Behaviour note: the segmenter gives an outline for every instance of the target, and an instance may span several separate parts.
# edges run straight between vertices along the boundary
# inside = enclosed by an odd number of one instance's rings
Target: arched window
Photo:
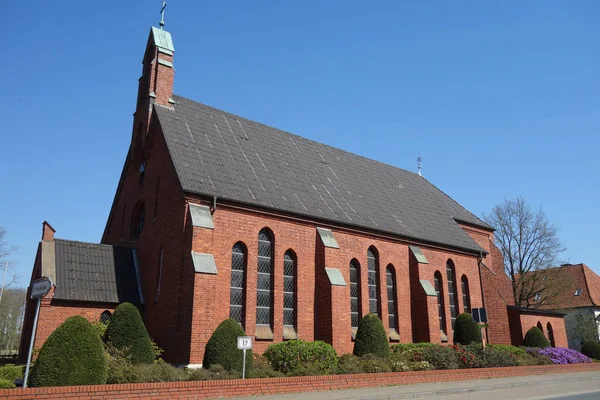
[[[103,324],[107,325],[110,323],[112,316],[111,312],[107,310],[106,310],[101,313],[99,321]]]
[[[470,294],[469,290],[469,286],[467,277],[464,274],[461,279],[461,286],[463,305],[464,313],[470,313],[471,311]]]
[[[388,306],[388,319],[389,329],[398,332],[397,315],[397,306],[396,283],[396,278],[393,266],[390,264],[386,269],[387,298]]]
[[[551,325],[549,321],[547,324],[547,333],[548,341],[550,342],[550,346],[553,347],[555,347],[555,342],[552,325]]]
[[[455,268],[453,262],[450,260],[448,260],[446,265],[447,279],[447,283],[449,295],[449,304],[450,308],[451,324],[452,330],[454,329],[455,323],[457,317],[458,309],[458,302],[456,286]]]
[[[361,307],[360,284],[360,266],[359,262],[354,258],[350,263],[350,292],[351,314],[351,328],[357,328],[360,320],[361,314]]]
[[[379,263],[377,250],[372,246],[368,250],[367,254],[368,268],[368,280],[369,302],[369,312],[379,315],[379,286],[378,288],[379,278],[378,274],[379,270]]]
[[[145,207],[143,203],[140,203],[136,208],[133,215],[131,227],[131,236],[132,240],[137,240],[143,230],[145,217]]]
[[[437,297],[438,313],[440,326],[440,331],[446,334],[446,323],[445,310],[443,288],[442,277],[440,272],[436,271],[434,275],[434,281],[435,289]]]
[[[284,327],[290,327],[295,329],[296,325],[296,281],[295,283],[296,275],[296,256],[292,250],[288,250],[284,255],[284,270],[283,274],[284,278],[284,302],[283,307]]]
[[[242,327],[244,326],[245,306],[245,279],[247,259],[246,247],[241,242],[237,242],[232,249],[231,273],[230,296],[230,317],[236,320]]]
[[[265,228],[259,232],[258,239],[258,264],[257,287],[256,326],[264,326],[271,327],[272,317],[273,292],[272,291],[273,269],[273,235],[269,229]]]
[[[540,321],[538,321],[537,325],[536,325],[539,330],[540,328],[540,332],[541,330],[543,334],[544,332],[544,330],[542,325]]]

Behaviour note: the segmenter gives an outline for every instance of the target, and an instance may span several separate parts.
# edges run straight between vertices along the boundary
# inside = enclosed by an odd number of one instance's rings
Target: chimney
[[[55,230],[47,221],[43,221],[43,229],[42,240],[45,241],[54,241],[54,235],[56,231]]]

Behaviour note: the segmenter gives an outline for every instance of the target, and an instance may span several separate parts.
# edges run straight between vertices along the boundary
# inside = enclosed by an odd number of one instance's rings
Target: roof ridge
[[[63,239],[59,238],[55,238],[54,241],[65,242],[73,243],[90,245],[107,247],[118,248],[128,249],[133,250],[133,248],[131,247],[127,247],[108,244],[102,243],[98,243],[86,242],[77,240]]]

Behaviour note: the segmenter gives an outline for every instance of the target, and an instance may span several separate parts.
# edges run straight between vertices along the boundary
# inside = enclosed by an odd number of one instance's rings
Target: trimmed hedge
[[[406,351],[411,350],[431,347],[436,346],[436,344],[428,342],[422,342],[420,343],[402,343],[394,345],[393,345],[391,349],[393,353],[402,353]]]
[[[583,345],[581,349],[581,353],[593,359],[595,359],[600,360],[600,344],[595,342],[588,341],[583,344]]]
[[[478,325],[473,319],[471,314],[467,313],[463,313],[458,316],[455,322],[453,343],[467,345],[474,343],[481,343],[482,340],[480,327]]]
[[[370,313],[363,317],[359,323],[355,341],[353,354],[360,357],[370,354],[380,357],[387,357],[390,352],[388,341],[388,337],[381,321],[377,315]]]
[[[40,350],[39,355],[31,371],[28,384],[32,387],[53,386],[66,386],[104,384],[107,379],[107,367],[103,344],[95,329],[86,319],[80,316],[74,316],[69,318],[50,335]]]
[[[332,346],[322,341],[308,342],[301,340],[292,340],[270,345],[263,355],[269,362],[274,370],[282,372],[286,374],[301,375],[309,375],[330,374],[336,371],[338,360],[336,352]]]
[[[237,337],[246,335],[240,325],[235,320],[230,318],[223,321],[215,330],[206,345],[203,362],[203,368],[209,368],[214,365],[221,365],[225,370],[232,371],[242,372],[243,358],[243,351],[237,348]],[[252,350],[247,350],[246,359],[246,371],[248,372],[252,369],[253,355]]]
[[[2,378],[0,378],[0,389],[9,388],[15,388],[15,386],[13,382],[9,380]]]
[[[121,303],[115,310],[104,335],[105,342],[116,349],[124,351],[126,356],[129,357],[133,364],[148,363],[152,363],[155,357],[153,347],[151,341],[140,314],[137,308],[132,303]]]
[[[525,358],[529,357],[528,353],[522,348],[516,346],[504,344],[487,344],[486,348],[487,347],[502,350],[510,353],[519,358]]]
[[[541,330],[537,327],[531,327],[527,332],[524,338],[523,343],[525,347],[545,348],[550,346],[548,341]]]

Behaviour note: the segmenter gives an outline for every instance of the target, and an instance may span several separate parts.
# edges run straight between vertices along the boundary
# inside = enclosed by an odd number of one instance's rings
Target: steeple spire
[[[164,12],[167,5],[167,1],[165,0],[163,0],[162,3],[161,12],[160,10],[161,16],[161,20],[159,24],[160,25],[160,29],[163,30],[164,24],[165,26],[164,17]]]

